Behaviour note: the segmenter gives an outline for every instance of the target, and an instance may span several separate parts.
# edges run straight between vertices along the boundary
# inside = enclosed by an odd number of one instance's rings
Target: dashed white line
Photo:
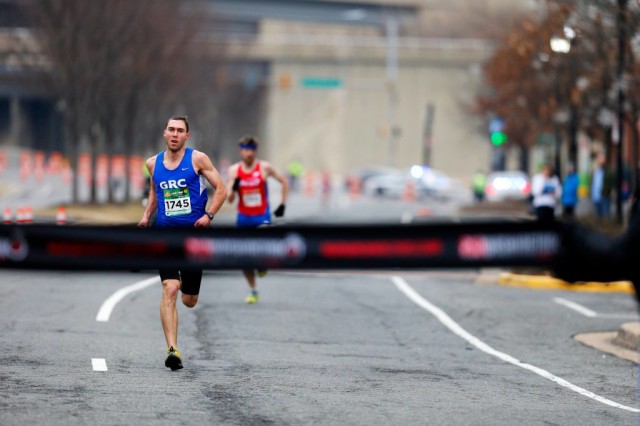
[[[543,369],[527,363],[524,363],[508,354],[496,350],[469,333],[458,324],[439,308],[429,302],[419,294],[400,277],[394,276],[392,280],[397,288],[416,304],[430,313],[435,317],[452,332],[480,350],[511,364],[533,372],[545,378],[582,395],[604,404],[632,412],[636,413],[640,412],[639,409],[627,406],[610,400],[571,383]]]
[[[152,277],[129,286],[119,289],[108,298],[101,306],[96,317],[96,321],[103,322],[107,322],[109,319],[111,314],[117,303],[129,294],[133,292],[141,290],[147,287],[160,282],[159,277]],[[91,358],[93,371],[107,371],[106,359],[102,358]]]
[[[107,371],[106,359],[102,358],[92,358],[92,366],[94,371]]]
[[[159,277],[153,277],[120,289],[110,296],[101,306],[96,317],[96,321],[103,322],[107,322],[111,314],[117,303],[129,294],[143,289],[154,284],[160,283]]]
[[[562,305],[579,313],[585,316],[593,318],[599,315],[595,312],[579,304],[559,297],[556,297],[552,299],[556,303]]]
[[[594,318],[596,317],[601,318],[618,319],[622,319],[637,320],[639,316],[632,314],[615,314],[599,313],[591,310],[575,302],[562,298],[557,297],[552,299],[554,302],[564,306],[573,310],[581,314],[590,318]]]
[[[599,318],[615,319],[632,320],[638,320],[638,315],[630,314],[607,314],[599,313],[597,314]]]

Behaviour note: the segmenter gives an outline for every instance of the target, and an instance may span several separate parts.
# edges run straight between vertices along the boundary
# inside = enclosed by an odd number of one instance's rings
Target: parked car
[[[365,195],[386,197],[395,198],[399,198],[403,195],[407,183],[410,178],[407,174],[400,172],[391,172],[368,177],[362,187],[362,191]]]
[[[460,192],[458,182],[441,172],[431,168],[417,165],[403,171],[393,171],[368,177],[363,186],[363,193],[368,195],[398,198],[407,196],[408,184],[413,182],[414,197],[418,199],[423,199],[427,197],[441,199],[455,198],[455,193]],[[466,188],[461,190],[466,192]]]
[[[441,171],[432,168],[427,166],[415,165],[410,168],[409,173],[415,180],[417,189],[420,196],[432,198],[439,200],[454,200],[465,201],[469,199],[469,192],[466,184],[456,178],[449,176]]]
[[[493,172],[488,175],[485,190],[486,201],[524,200],[529,200],[531,188],[530,181],[526,173],[519,171],[502,171],[498,172]]]
[[[414,178],[416,182],[416,186],[421,195],[436,198],[448,198],[450,192],[453,187],[453,180],[444,173],[427,166],[413,165],[409,171],[410,176]]]
[[[365,183],[371,178],[376,176],[387,175],[396,173],[400,173],[400,170],[391,167],[385,166],[367,166],[350,171],[347,175],[345,181],[345,188],[349,188],[353,180],[357,180],[360,186],[364,187]]]

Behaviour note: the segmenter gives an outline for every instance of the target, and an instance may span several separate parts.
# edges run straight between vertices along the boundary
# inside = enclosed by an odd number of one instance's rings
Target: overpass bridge
[[[184,13],[206,17],[207,29],[198,40],[201,51],[215,54],[223,45],[233,73],[246,83],[262,86],[260,137],[265,147],[263,155],[282,167],[294,159],[301,160],[309,169],[343,173],[353,167],[370,164],[381,164],[403,167],[418,163],[427,163],[454,176],[468,177],[475,169],[489,165],[489,146],[465,108],[471,103],[480,81],[480,64],[494,50],[490,42],[472,39],[437,39],[412,36],[409,29],[418,25],[418,16],[425,11],[425,2],[420,0],[352,1],[299,0],[218,0],[209,2],[183,2]],[[54,99],[47,87],[37,86],[26,68],[16,64],[10,50],[18,45],[27,49],[31,47],[30,33],[12,0],[0,0],[0,16],[14,17],[0,22],[0,144],[18,144],[47,151],[61,149],[63,141]],[[235,147],[225,141],[224,156],[235,159]],[[34,63],[46,68],[46,61],[34,57],[27,56]],[[233,140],[246,131],[238,126]],[[459,152],[471,152],[475,155],[461,156]]]

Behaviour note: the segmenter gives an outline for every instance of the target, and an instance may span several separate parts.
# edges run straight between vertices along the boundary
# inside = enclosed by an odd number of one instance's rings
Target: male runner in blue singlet
[[[169,119],[163,134],[168,148],[147,160],[146,165],[150,175],[151,183],[147,205],[138,226],[145,227],[150,226],[152,214],[157,210],[156,227],[208,227],[227,197],[226,187],[220,175],[207,155],[186,146],[186,142],[189,137],[189,125],[186,117],[176,116]],[[161,320],[168,347],[165,365],[173,370],[184,368],[177,346],[177,336],[178,316],[176,306],[178,292],[182,290],[182,303],[188,307],[194,307],[197,302],[202,276],[202,270],[159,269],[163,290],[160,309]],[[211,203],[207,211],[207,194],[205,181],[209,182],[214,190]]]

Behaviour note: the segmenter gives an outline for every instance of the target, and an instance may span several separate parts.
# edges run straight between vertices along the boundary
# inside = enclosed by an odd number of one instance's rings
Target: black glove
[[[285,204],[280,204],[276,210],[274,212],[275,217],[283,217],[285,212]]]
[[[233,191],[237,191],[239,190],[240,178],[238,177],[236,177],[233,184],[232,189]]]

